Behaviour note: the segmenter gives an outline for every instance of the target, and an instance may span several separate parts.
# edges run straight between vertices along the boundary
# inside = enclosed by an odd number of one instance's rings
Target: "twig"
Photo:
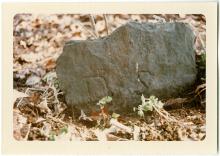
[[[124,125],[120,123],[116,120],[115,119],[111,119],[110,122],[110,124],[115,126],[119,128],[124,130],[129,133],[132,133],[132,129],[131,128]]]
[[[112,134],[106,134],[107,141],[128,141],[128,139],[122,138],[119,137]]]
[[[55,85],[50,84],[49,89],[50,87],[53,91],[55,99],[55,103],[57,103],[53,106],[55,106],[55,113],[58,114],[59,114],[58,110],[58,106],[60,103],[59,99],[58,98],[58,93],[55,87],[53,86]]]
[[[106,14],[103,14],[104,19],[107,33],[108,36],[110,32],[109,31],[109,27]]]
[[[204,88],[199,91],[197,93],[195,97],[196,97],[206,90],[206,88]]]
[[[134,128],[133,134],[133,138],[135,141],[139,141],[141,139],[139,138],[140,132],[140,127],[139,127],[135,125]]]
[[[174,122],[178,124],[178,125],[182,127],[187,127],[188,128],[191,126],[185,125],[187,124],[181,121],[179,121],[174,118],[174,119],[170,117],[169,118],[169,113],[165,111],[165,113],[168,115],[166,116],[159,110],[157,109],[159,108],[157,108],[153,105],[154,108],[157,113],[163,117],[169,122]]]
[[[90,19],[93,29],[94,33],[95,33],[97,39],[99,37],[98,33],[96,29],[95,22],[93,15],[89,14],[91,15],[89,15]]]
[[[39,91],[43,92],[45,89],[46,88],[29,88],[29,90],[38,91]]]
[[[81,23],[77,23],[81,26],[83,26],[81,27],[94,37],[97,38],[97,37],[94,33],[89,30],[83,25]]]
[[[24,97],[22,97],[17,104],[17,106],[18,108],[21,102],[22,102]],[[26,95],[27,93],[28,92],[30,88],[27,88],[25,92]]]
[[[55,87],[52,85],[48,88],[51,88],[53,90],[55,99],[58,105],[60,103],[57,96],[58,94]]]
[[[46,87],[48,88],[44,91],[43,95],[47,93],[49,89],[49,87]],[[51,83],[48,85],[51,86]]]
[[[56,122],[61,123],[65,125],[69,125],[67,123],[62,121],[59,119],[55,118],[51,116],[48,116],[48,118],[49,118]]]
[[[154,107],[155,111],[157,111],[157,113],[163,117],[168,121],[177,122],[178,124],[178,121],[167,116],[166,116],[162,113],[161,113],[160,109],[159,111],[157,107],[153,105],[153,109]]]
[[[206,84],[202,84],[198,86],[197,87],[196,89],[195,92],[196,93],[201,89],[205,88],[206,86]]]

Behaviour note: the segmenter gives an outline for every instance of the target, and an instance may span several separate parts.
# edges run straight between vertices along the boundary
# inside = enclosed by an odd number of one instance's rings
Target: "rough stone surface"
[[[183,23],[159,23],[155,24],[151,23],[139,23],[131,22],[119,28],[107,37],[94,40],[78,41],[71,41],[66,44],[62,53],[57,62],[57,76],[60,81],[62,90],[64,91],[67,103],[87,112],[97,108],[96,103],[102,98],[108,95],[113,98],[112,104],[108,104],[110,110],[117,112],[124,112],[130,110],[141,102],[140,98],[142,93],[146,97],[153,95],[164,98],[177,96],[192,85],[196,78],[196,73],[195,55],[193,47],[194,36],[192,31],[189,26]]]

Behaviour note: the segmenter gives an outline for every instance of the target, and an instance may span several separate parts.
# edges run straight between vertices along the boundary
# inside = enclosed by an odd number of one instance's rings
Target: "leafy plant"
[[[97,119],[97,124],[98,126],[102,126],[103,128],[107,126],[108,125],[109,115],[107,110],[105,106],[106,104],[111,102],[112,101],[112,97],[108,96],[107,96],[105,97],[104,97],[100,100],[99,101],[97,104],[100,108],[100,112],[99,115],[100,117],[98,121]]]
[[[105,104],[110,103],[112,101],[112,97],[108,96],[105,97],[100,100],[98,100],[100,101],[96,104],[102,108],[104,108]]]
[[[68,133],[68,127],[63,127],[60,131],[61,135],[63,133]]]
[[[199,58],[198,64],[200,67],[201,68],[205,68],[206,64],[206,53],[202,53]]]
[[[197,57],[197,61],[196,64],[197,62],[198,74],[198,78],[200,78],[201,82],[204,83],[206,78],[206,53],[204,52],[205,53],[200,53],[202,54],[197,56],[198,58]]]
[[[158,110],[162,109],[164,104],[160,101],[154,96],[149,96],[151,97],[146,99],[143,94],[141,97],[142,104],[137,107],[137,112],[139,116],[144,117],[144,112],[156,110]],[[136,111],[136,108],[134,108],[134,111]]]
[[[48,139],[50,140],[48,141],[55,141],[55,134],[56,136],[55,132],[51,132]]]
[[[57,89],[59,89],[60,84],[57,77],[56,72],[51,72],[47,73],[43,78],[43,81],[47,83],[48,85],[52,85],[53,86]]]

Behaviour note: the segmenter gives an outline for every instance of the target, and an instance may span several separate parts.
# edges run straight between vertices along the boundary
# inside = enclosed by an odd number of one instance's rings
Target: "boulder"
[[[61,88],[65,94],[66,102],[71,105],[86,112],[90,112],[97,108],[96,103],[105,96],[111,96],[113,99],[111,103],[107,105],[109,110],[121,113],[125,112],[132,111],[132,108],[140,104],[142,93],[146,97],[154,95],[160,98],[166,98],[178,96],[195,83],[197,73],[196,68],[194,47],[194,35],[188,24],[180,23],[141,23],[131,22],[118,28],[110,35],[106,37],[93,40],[77,41],[71,41],[66,43],[64,47],[63,52],[57,61],[57,75],[61,85]]]

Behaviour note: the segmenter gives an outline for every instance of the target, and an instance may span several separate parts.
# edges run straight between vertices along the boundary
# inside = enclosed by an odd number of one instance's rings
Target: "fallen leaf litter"
[[[189,141],[205,140],[206,132],[205,110],[199,107],[186,108],[182,105],[180,109],[168,110],[170,116],[182,124],[179,124],[175,121],[169,121],[164,118],[158,113],[154,113],[145,119],[141,119],[137,116],[117,116],[113,119],[108,113],[105,128],[100,125],[97,126],[97,118],[92,117],[91,121],[89,116],[83,115],[88,124],[95,121],[95,123],[91,128],[84,124],[77,119],[74,119],[66,114],[66,106],[62,91],[59,88],[59,82],[57,81],[56,74],[54,70],[56,66],[56,60],[61,53],[64,43],[69,40],[82,40],[105,36],[126,22],[133,20],[141,22],[170,22],[177,21],[189,23],[192,27],[194,32],[197,36],[195,42],[196,54],[199,55],[205,51],[206,33],[205,17],[198,15],[125,15],[118,14],[112,15],[95,15],[92,18],[87,15],[72,15],[68,14],[64,15],[41,15],[19,14],[14,17],[14,43],[13,62],[14,84],[13,101],[14,99],[13,116],[13,124],[14,128],[13,135],[16,140],[44,140],[93,141],[121,141],[134,140],[138,141],[169,140],[180,140]],[[206,87],[202,85],[195,90],[200,99],[205,103],[203,96]],[[187,103],[187,99],[174,99],[173,103]],[[91,23],[90,19],[95,19],[95,25],[96,31],[93,31],[94,27]]]

